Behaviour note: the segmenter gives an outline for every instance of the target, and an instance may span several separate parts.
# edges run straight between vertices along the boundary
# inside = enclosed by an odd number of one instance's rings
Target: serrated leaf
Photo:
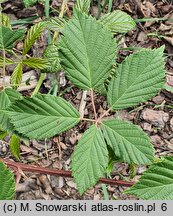
[[[79,192],[82,194],[89,188],[96,184],[99,178],[103,176],[105,174],[107,165],[108,163],[108,152],[106,144],[102,133],[100,129],[93,125],[87,130],[79,141],[72,157],[72,172],[74,179],[77,184]]]
[[[53,31],[62,32],[65,24],[66,22],[67,21],[63,18],[57,17],[51,17],[47,22],[46,20],[48,29],[49,29]]]
[[[142,50],[137,53],[133,54],[126,58],[126,60],[118,67],[117,72],[117,77],[112,79],[108,87],[108,92],[107,97],[109,106],[114,110],[119,110],[134,106],[138,104],[146,101],[151,98],[163,87],[165,74],[164,67],[164,62],[163,55],[164,47],[160,47],[162,48],[151,50]]]
[[[5,64],[6,66],[9,65],[16,63],[12,60],[8,58],[5,58]],[[0,67],[3,67],[3,59],[0,55]]]
[[[0,200],[12,200],[14,198],[15,192],[15,182],[13,173],[8,169],[4,163],[0,161],[0,184],[1,188],[0,193]]]
[[[63,33],[64,35],[61,39],[59,46],[59,54],[62,66],[66,72],[67,76],[71,81],[73,83],[80,88],[85,90],[90,89],[95,89],[99,86],[104,83],[105,79],[109,76],[115,57],[115,43],[113,40],[111,32],[105,28],[93,18],[90,15],[89,17],[85,14],[83,14],[77,10],[75,10],[73,18],[65,25]]]
[[[24,34],[24,30],[20,29],[21,30],[11,30],[11,29],[4,26],[0,26],[0,49],[12,49],[13,47],[14,42],[15,42],[23,37]]]
[[[156,163],[150,166],[148,170],[144,172],[142,176],[136,184],[129,189],[124,192],[127,194],[132,194],[140,198],[147,200],[173,200],[173,157],[169,156],[162,159],[164,160],[161,162]]]
[[[0,17],[1,22],[0,23],[2,23],[2,25],[6,27],[11,29],[10,19],[9,16],[3,13],[2,14],[1,12]]]
[[[21,83],[23,70],[22,69],[22,63],[18,63],[15,68],[11,76],[10,81],[12,85],[14,85],[15,88],[17,88],[20,84]]]
[[[12,129],[13,127],[9,121],[9,119],[8,115],[4,112],[2,111],[6,111],[6,110],[14,101],[22,99],[22,95],[14,90],[10,88],[8,88],[4,89],[4,90],[0,92],[0,128],[2,128],[4,130],[8,130],[8,132],[12,132],[13,131]]]
[[[83,13],[88,13],[90,9],[91,0],[76,0],[76,5],[75,5],[78,10]]]
[[[50,73],[59,72],[61,68],[60,61],[58,53],[58,47],[55,45],[49,45],[46,49],[44,53],[44,58],[47,59],[48,63],[48,66],[45,71],[48,73]]]
[[[29,7],[33,6],[36,2],[37,3],[38,0],[23,0],[24,5],[26,8]]]
[[[148,137],[141,129],[134,125],[128,122],[120,120],[116,120],[115,119],[111,120],[107,120],[102,122],[102,124],[101,128],[107,143],[114,151],[115,155],[121,159],[125,162],[130,163],[143,164],[145,165],[150,164],[153,162],[154,154],[154,150],[152,145]]]
[[[28,66],[34,69],[37,69],[35,68],[40,69],[44,69],[48,67],[48,61],[46,59],[38,58],[31,57],[27,59],[23,59],[22,62],[23,64]]]
[[[30,28],[28,32],[24,41],[23,53],[21,54],[26,55],[29,50],[30,50],[32,46],[41,34],[43,31],[46,25],[46,22],[41,22],[37,23]]]
[[[122,11],[118,10],[108,13],[103,16],[102,16],[100,20],[102,24],[106,26],[114,33],[125,33],[133,29],[136,25],[132,17],[131,17],[126,13]]]
[[[79,114],[76,109],[74,109],[72,105],[60,97],[56,97],[51,95],[40,95],[35,96],[31,98],[26,98],[20,101],[18,101],[9,108],[8,109],[8,113],[11,119],[11,122],[19,133],[24,135],[29,138],[40,139],[48,138],[67,130],[71,128],[79,122],[80,118]]]
[[[11,137],[10,142],[10,146],[9,144],[11,154],[18,160],[20,159],[20,138],[13,134]]]

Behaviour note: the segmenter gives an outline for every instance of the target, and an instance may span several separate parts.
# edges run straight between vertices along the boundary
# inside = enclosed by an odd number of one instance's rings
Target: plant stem
[[[3,87],[5,87],[5,74],[6,70],[5,72],[6,68],[6,56],[4,48],[2,51],[3,57],[3,72],[2,70],[3,78]]]
[[[72,178],[72,174],[71,171],[70,171],[63,170],[53,169],[42,167],[31,165],[15,162],[12,161],[8,159],[5,159],[1,158],[0,161],[1,161],[7,165],[9,167],[15,170],[16,171],[20,170],[28,172],[37,173],[39,173],[51,175],[55,175],[64,177],[68,177]],[[109,184],[112,185],[116,185],[129,187],[133,185],[134,185],[135,182],[127,182],[123,180],[116,180],[104,178],[100,178],[99,181],[101,183]]]
[[[81,122],[83,120],[93,122],[97,122],[95,120],[86,118],[81,118]]]
[[[41,72],[40,77],[36,86],[31,96],[32,97],[36,94],[37,94],[42,84],[45,77],[45,73],[42,73]]]
[[[93,106],[94,116],[96,122],[97,120],[97,115],[94,101],[94,93],[92,89],[90,92],[92,105]]]
[[[111,108],[110,108],[102,114],[99,118],[98,121],[99,121],[111,111]]]

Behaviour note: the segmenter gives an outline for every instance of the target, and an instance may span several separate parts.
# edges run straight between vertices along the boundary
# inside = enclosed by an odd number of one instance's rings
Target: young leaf
[[[14,85],[14,86],[16,89],[18,85],[19,86],[21,82],[22,78],[22,71],[23,73],[22,68],[22,63],[18,63],[15,68],[11,76],[10,80],[12,85]]]
[[[122,11],[118,10],[108,13],[103,16],[102,16],[100,20],[103,25],[108,27],[112,32],[116,34],[117,33],[125,33],[133,29],[136,25],[136,24],[132,18],[126,13]]]
[[[91,0],[76,0],[76,7],[80,12],[88,14],[90,8]]]
[[[131,194],[143,199],[148,200],[173,200],[173,157],[169,156],[162,159],[164,160],[161,162],[156,163],[150,166],[150,168],[146,171],[144,173],[137,183],[129,189],[124,192],[127,194]]]
[[[45,72],[50,73],[59,72],[61,68],[60,63],[58,52],[58,48],[57,46],[52,44],[53,45],[49,45],[46,49],[44,53],[44,58],[47,59],[48,63],[48,67],[46,68]]]
[[[108,152],[106,144],[102,133],[100,129],[99,129],[94,125],[93,125],[85,132],[83,136],[80,140],[76,148],[72,157],[72,172],[74,179],[77,184],[80,194],[82,194],[89,188],[96,184],[99,178],[103,176],[105,174],[107,165],[108,163]]]
[[[27,59],[23,59],[22,64],[23,62],[23,64],[35,69],[37,68],[40,69],[44,69],[48,67],[48,63],[46,59],[38,58],[31,57]]]
[[[9,65],[16,63],[12,60],[8,58],[5,59],[5,64],[6,66]],[[0,55],[0,67],[3,67],[3,59]]]
[[[69,129],[78,123],[80,119],[79,113],[73,107],[70,103],[61,98],[50,95],[37,95],[32,98],[26,98],[20,101],[18,101],[9,108],[8,109],[8,113],[11,119],[11,121],[15,128],[15,130],[29,138],[40,139],[48,138],[60,133]]]
[[[12,200],[14,198],[15,192],[15,182],[13,173],[8,169],[4,163],[0,161],[0,184],[1,188],[0,193],[0,200]]]
[[[56,17],[51,17],[47,22],[46,20],[48,29],[52,30],[53,31],[62,32],[65,24],[66,22],[64,18]]]
[[[11,137],[10,144],[10,151],[13,156],[18,160],[20,159],[20,138],[13,134]]]
[[[73,18],[65,25],[63,33],[64,35],[61,39],[59,46],[59,54],[62,66],[66,72],[68,77],[74,84],[80,88],[85,89],[95,89],[99,86],[104,83],[105,79],[109,76],[115,57],[115,43],[113,40],[111,32],[105,28],[93,18],[81,13],[77,10],[75,10]]]
[[[8,135],[7,131],[4,131],[0,130],[0,140],[2,140]]]
[[[29,50],[30,50],[32,46],[41,34],[43,31],[46,25],[46,22],[40,22],[36,24],[31,27],[28,32],[24,41],[23,53],[21,54],[26,55]]]
[[[14,42],[15,42],[23,37],[24,33],[24,29],[23,31],[22,29],[14,31],[9,28],[8,28],[4,26],[0,26],[0,49],[12,49],[13,47]]]
[[[164,47],[152,50],[142,50],[126,58],[126,60],[118,67],[117,72],[117,77],[112,79],[108,87],[108,92],[107,96],[109,105],[113,110],[117,110],[124,109],[129,107],[134,106],[151,98],[163,87],[165,74],[164,69],[164,62],[163,55]]]
[[[38,0],[23,0],[24,5],[26,8],[29,7],[33,6],[36,2],[37,3]]]
[[[114,119],[112,120],[107,120],[102,122],[102,124],[101,128],[107,143],[114,151],[115,155],[121,159],[125,162],[130,163],[143,164],[145,165],[150,164],[153,162],[154,154],[154,150],[147,135],[139,128],[136,126],[128,122],[120,120],[116,120]]]
[[[2,25],[6,27],[11,29],[10,19],[9,16],[3,13],[0,14],[0,19],[2,23]]]

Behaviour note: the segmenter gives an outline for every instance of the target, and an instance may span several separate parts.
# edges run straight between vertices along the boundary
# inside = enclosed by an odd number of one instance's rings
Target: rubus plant
[[[39,36],[44,28],[48,26],[51,30],[58,31],[62,33],[59,37],[54,37],[53,43],[46,49],[43,60],[35,59],[36,68],[45,69],[41,72],[55,72],[61,68],[64,70],[67,77],[74,85],[83,90],[87,90],[90,94],[93,108],[93,118],[91,119],[81,117],[79,112],[67,101],[60,97],[56,96],[37,93],[38,89],[31,97],[24,97],[15,89],[16,85],[12,85],[13,88],[3,88],[0,94],[0,126],[2,130],[7,132],[18,138],[38,139],[39,140],[52,137],[70,129],[76,125],[81,121],[88,121],[92,125],[86,130],[75,148],[72,158],[71,168],[74,179],[81,194],[96,184],[100,177],[105,176],[109,162],[114,160],[114,154],[117,160],[132,165],[150,165],[149,169],[144,173],[139,181],[125,193],[133,194],[143,199],[173,199],[173,156],[165,157],[159,160],[154,158],[154,149],[148,136],[137,126],[129,122],[113,117],[107,117],[109,113],[114,112],[135,106],[148,100],[157,94],[159,90],[163,87],[165,75],[163,54],[164,50],[164,46],[156,49],[141,49],[140,51],[130,55],[120,64],[115,67],[118,46],[113,34],[124,33],[135,27],[135,22],[130,16],[121,11],[117,11],[111,12],[103,16],[98,20],[88,14],[89,8],[88,0],[83,1],[77,0],[73,13],[73,17],[67,21],[58,18],[54,18],[32,26],[28,32],[24,42],[24,48],[22,60],[17,64],[26,64],[30,67],[33,63],[33,58],[27,58],[26,54]],[[108,109],[99,117],[95,107],[95,102],[94,93],[101,94],[106,92],[107,97]],[[5,31],[7,36],[12,30],[2,22],[0,33],[0,48],[5,52],[10,48],[6,44],[3,31]],[[11,59],[7,59],[3,54],[1,65],[4,71]],[[13,44],[20,37],[14,37],[10,44],[11,49]],[[18,86],[21,82],[14,82]],[[115,68],[115,73],[111,70]],[[12,152],[16,152],[15,147]],[[50,51],[53,47],[54,52]],[[44,68],[40,67],[44,64]]]

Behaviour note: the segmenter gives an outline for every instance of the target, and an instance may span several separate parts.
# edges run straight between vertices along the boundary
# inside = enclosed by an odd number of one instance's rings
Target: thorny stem
[[[53,169],[31,165],[15,162],[12,161],[8,159],[4,159],[0,158],[0,162],[1,161],[7,165],[9,167],[15,170],[20,170],[28,172],[41,173],[43,174],[54,175],[65,177],[69,177],[72,178],[72,174],[71,171],[67,171],[63,170]],[[129,187],[133,185],[134,185],[135,182],[129,182],[122,180],[116,180],[104,178],[100,178],[99,181],[101,183],[109,184],[112,185],[116,185]]]
[[[92,89],[90,92],[91,100],[93,108],[95,121],[97,121],[97,115],[94,101],[94,93]]]

